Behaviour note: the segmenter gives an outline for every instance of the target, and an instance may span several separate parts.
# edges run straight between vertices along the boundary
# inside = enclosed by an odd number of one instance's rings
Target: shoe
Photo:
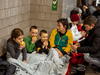
[[[85,73],[86,69],[83,67],[78,67],[77,70],[77,74],[75,75],[85,75]]]
[[[86,68],[86,66],[82,64],[78,64],[77,67],[82,67]]]
[[[97,74],[100,74],[100,67],[98,68],[97,69],[97,70],[93,71]]]
[[[77,71],[77,67],[73,67],[71,70],[70,75],[76,75]]]

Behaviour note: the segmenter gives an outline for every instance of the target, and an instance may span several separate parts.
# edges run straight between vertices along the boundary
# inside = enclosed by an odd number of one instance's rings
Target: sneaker
[[[100,74],[100,67],[98,68],[97,69],[97,70],[93,71],[97,74]]]

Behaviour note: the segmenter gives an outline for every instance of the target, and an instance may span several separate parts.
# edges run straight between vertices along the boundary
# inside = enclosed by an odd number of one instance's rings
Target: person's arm
[[[40,40],[36,42],[36,48],[38,53],[40,53],[44,52],[45,49],[44,48],[40,41]]]
[[[56,31],[55,33],[56,29],[54,29],[51,33],[49,41],[50,41],[51,48],[54,47],[55,47],[54,40],[55,42],[55,35]]]
[[[47,49],[45,47],[45,53],[48,54],[49,52],[50,46],[50,42],[48,40],[48,44]]]
[[[64,51],[67,52],[62,54],[67,54],[65,53],[69,54],[71,49],[71,45],[70,44],[74,45],[73,44],[73,36],[71,32],[70,32],[66,35],[68,36],[68,40],[67,47],[66,46]]]
[[[34,47],[35,47],[35,43],[36,43],[35,41],[33,45],[32,43],[28,41],[28,38],[23,38],[25,39],[26,49],[28,52],[32,52]]]
[[[27,56],[26,48],[24,48],[22,49],[22,53],[23,59],[21,60],[26,60]]]
[[[86,46],[87,45],[87,41],[88,37],[86,38],[78,43],[80,43],[80,46]]]
[[[69,29],[71,30],[73,37],[73,41],[76,41],[79,40],[82,36],[80,31],[79,33],[77,29],[77,33],[76,31],[75,33],[73,28]]]
[[[99,49],[100,51],[100,34],[98,33],[99,31],[95,34],[97,35],[93,35],[95,36],[93,40],[91,41],[93,41],[91,46],[88,46],[78,47],[77,50],[78,53],[97,53],[98,51]]]
[[[14,47],[11,43],[7,43],[7,51],[10,53],[11,57],[17,59],[19,57],[20,53],[21,52],[19,48],[17,48],[17,52],[15,53]]]

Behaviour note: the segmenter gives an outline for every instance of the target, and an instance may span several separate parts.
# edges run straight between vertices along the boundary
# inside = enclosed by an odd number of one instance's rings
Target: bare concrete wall
[[[70,12],[74,7],[75,9],[77,2],[76,4],[77,0],[62,0],[62,17],[64,18],[68,18],[70,16]]]

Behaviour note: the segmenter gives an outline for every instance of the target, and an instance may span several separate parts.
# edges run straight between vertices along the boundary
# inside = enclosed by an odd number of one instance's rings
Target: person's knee
[[[87,55],[84,55],[84,58],[86,62],[89,62],[90,60],[89,55],[85,54]]]

